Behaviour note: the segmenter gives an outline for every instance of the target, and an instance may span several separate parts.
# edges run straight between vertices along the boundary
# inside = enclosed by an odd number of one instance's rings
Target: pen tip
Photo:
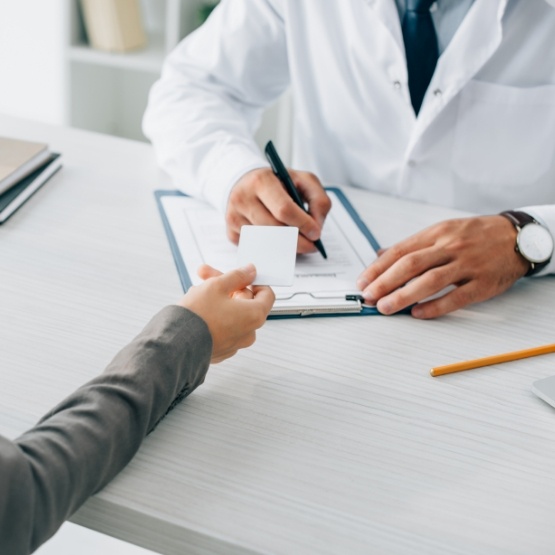
[[[314,244],[325,260],[326,258],[327,260],[327,254],[322,243],[320,239],[319,239],[315,241],[314,240]]]

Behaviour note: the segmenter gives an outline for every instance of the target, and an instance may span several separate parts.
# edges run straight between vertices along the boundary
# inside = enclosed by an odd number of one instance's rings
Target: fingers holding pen
[[[321,228],[311,215],[295,204],[282,185],[276,177],[272,175],[274,181],[271,186],[264,188],[260,193],[260,201],[267,211],[269,215],[269,219],[263,222],[262,214],[252,214],[260,222],[256,225],[285,225],[299,228],[299,235],[297,252],[302,253],[315,252],[315,248],[313,242],[319,238],[321,233]]]
[[[331,201],[317,176],[309,172],[305,172],[290,170],[290,174],[293,181],[301,196],[308,205],[308,211],[310,215],[316,222],[319,227],[320,232],[323,227],[325,219],[331,208]]]
[[[310,253],[316,250],[312,241],[319,238],[321,231],[321,227],[313,217],[295,204],[279,180],[269,168],[262,168],[246,173],[233,188],[230,194],[226,215],[227,235],[233,243],[238,243],[242,225],[286,225],[298,227],[300,231],[298,242],[297,253]]]

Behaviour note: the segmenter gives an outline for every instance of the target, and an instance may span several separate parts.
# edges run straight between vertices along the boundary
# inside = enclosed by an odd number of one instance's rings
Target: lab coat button
[[[440,98],[442,95],[442,90],[438,88],[433,91],[434,96],[438,98]]]
[[[399,90],[401,87],[401,82],[397,80],[393,81],[393,86],[395,90]]]

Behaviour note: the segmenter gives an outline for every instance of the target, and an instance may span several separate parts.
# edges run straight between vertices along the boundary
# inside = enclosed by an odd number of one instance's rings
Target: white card
[[[257,272],[253,285],[288,286],[293,285],[298,233],[298,228],[285,226],[263,226],[245,225],[241,227],[238,253],[238,262],[241,267],[251,263],[255,265]]]

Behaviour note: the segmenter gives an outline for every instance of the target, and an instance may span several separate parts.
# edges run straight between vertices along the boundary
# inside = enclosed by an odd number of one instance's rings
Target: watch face
[[[540,225],[532,223],[524,226],[520,231],[517,238],[517,243],[519,251],[525,258],[534,263],[540,263],[546,261],[552,256],[554,244],[552,236],[546,228]]]

